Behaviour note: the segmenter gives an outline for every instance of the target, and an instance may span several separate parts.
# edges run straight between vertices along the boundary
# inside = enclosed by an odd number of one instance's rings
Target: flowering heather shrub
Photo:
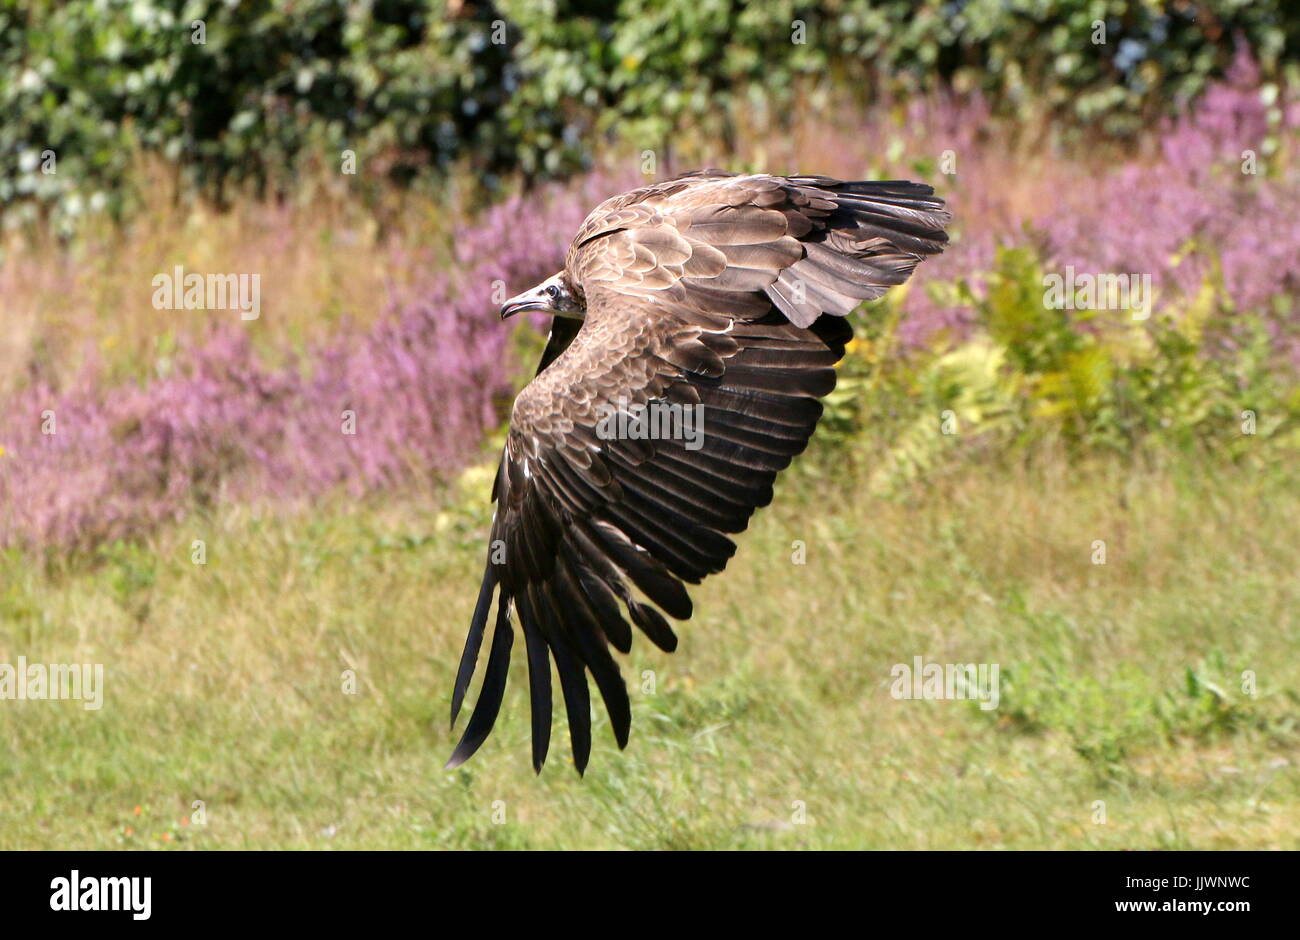
[[[907,143],[912,153],[955,149],[960,162],[951,190],[937,183],[953,207],[961,235],[946,254],[921,268],[927,280],[975,279],[992,265],[996,245],[1022,241],[1026,226],[1041,243],[1053,271],[1072,264],[1077,272],[1150,274],[1156,294],[1156,310],[1176,311],[1193,300],[1209,278],[1218,280],[1227,312],[1254,311],[1271,315],[1279,349],[1300,360],[1300,337],[1288,336],[1289,300],[1276,312],[1272,302],[1292,296],[1300,285],[1300,169],[1286,159],[1300,128],[1300,101],[1278,99],[1277,88],[1262,89],[1253,59],[1243,48],[1225,81],[1212,86],[1189,113],[1160,127],[1154,159],[1138,159],[1096,174],[1068,160],[1049,157],[1032,166],[1010,166],[989,157],[971,131],[982,126],[984,110],[980,103],[920,102],[912,104],[908,124],[925,130]],[[969,309],[952,304],[950,295],[912,291],[900,335],[915,346],[943,327],[961,329],[969,324]],[[1026,173],[1037,178],[1042,203],[1019,216],[1006,214],[1000,193]],[[1243,173],[1244,151],[1255,153],[1258,173]]]
[[[1095,196],[1107,213],[1057,213],[1038,220],[1048,237],[1048,247],[1063,264],[1089,265],[1091,270],[1150,272],[1158,288],[1167,288],[1175,302],[1194,296],[1217,262],[1221,267],[1224,290],[1238,309],[1263,309],[1271,297],[1296,289],[1300,275],[1300,181],[1293,167],[1283,167],[1271,174],[1265,142],[1272,130],[1254,64],[1243,54],[1225,82],[1210,89],[1194,112],[1165,126],[1160,142],[1160,158],[1149,166],[1126,166],[1099,182]],[[1277,109],[1276,121],[1292,132],[1298,125],[1296,111]],[[1245,151],[1256,154],[1258,175],[1241,172]]]
[[[193,503],[225,498],[312,496],[340,486],[356,494],[453,470],[471,456],[485,429],[497,424],[511,388],[506,331],[497,321],[493,281],[503,279],[506,290],[520,290],[560,268],[566,243],[592,202],[622,186],[593,175],[569,193],[551,191],[529,199],[512,199],[488,211],[457,243],[458,270],[434,271],[426,252],[393,248],[392,270],[417,272],[391,291],[385,315],[369,330],[344,329],[279,367],[267,367],[254,354],[243,323],[233,318],[221,320],[178,356],[171,374],[145,383],[104,387],[100,369],[88,368],[70,388],[57,390],[39,379],[0,406],[6,417],[0,443],[0,544],[87,546],[134,534],[182,513]],[[355,434],[342,433],[346,410],[355,413]],[[53,412],[53,434],[42,433],[46,412]]]
[[[265,374],[251,361],[247,340],[234,329],[214,330],[201,347],[193,349],[181,373],[140,387],[129,385],[100,389],[95,372],[88,369],[76,386],[59,393],[42,383],[30,386],[5,405],[4,455],[0,457],[0,532],[4,543],[91,545],[103,539],[131,534],[176,514],[191,498],[204,499],[217,495],[229,472],[244,463],[268,459],[275,448],[276,420],[295,391],[290,376]]]

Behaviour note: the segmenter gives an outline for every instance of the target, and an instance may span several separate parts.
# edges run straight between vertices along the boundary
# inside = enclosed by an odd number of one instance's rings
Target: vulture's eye
[[[559,289],[554,285],[548,285],[545,291],[549,298],[554,301],[559,299],[560,295]]]

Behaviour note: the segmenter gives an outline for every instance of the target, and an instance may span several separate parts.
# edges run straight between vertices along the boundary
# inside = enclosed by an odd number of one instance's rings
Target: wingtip
[[[472,739],[467,728],[466,733],[458,743],[444,766],[444,770],[454,769],[466,763],[478,750],[484,738]]]
[[[590,749],[591,745],[589,733],[581,736],[579,740],[573,742],[573,760],[575,769],[580,777],[584,777],[590,758]]]
[[[532,765],[536,774],[540,775],[545,764],[548,754],[548,750],[544,748],[540,750],[534,749],[532,756]]]

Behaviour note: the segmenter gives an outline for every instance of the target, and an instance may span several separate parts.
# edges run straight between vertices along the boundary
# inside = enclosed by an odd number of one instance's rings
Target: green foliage
[[[1277,361],[1263,320],[1233,313],[1212,280],[1182,309],[1135,321],[1128,312],[1067,311],[1046,304],[1043,268],[1030,248],[1000,249],[995,266],[979,287],[967,280],[928,285],[945,302],[967,304],[974,313],[974,328],[968,337],[952,348],[902,353],[896,337],[899,298],[888,298],[866,307],[842,368],[845,378],[828,401],[827,429],[844,440],[870,434],[886,444],[872,479],[881,490],[915,478],[959,446],[1012,447],[1059,441],[1073,453],[1104,451],[1131,456],[1155,445],[1212,450],[1236,459],[1258,452],[1266,441],[1292,450],[1300,445],[1300,390],[1289,367]],[[1231,348],[1220,342],[1226,330],[1237,340]]]
[[[1023,675],[1015,671],[1002,676],[1000,721],[1005,728],[1025,733],[1061,732],[1098,777],[1105,780],[1130,780],[1134,771],[1127,761],[1136,752],[1156,746],[1184,741],[1202,746],[1250,729],[1282,745],[1295,740],[1294,694],[1269,690],[1252,694],[1242,691],[1245,666],[1229,664],[1223,650],[1213,650],[1203,662],[1184,668],[1182,676],[1156,673],[1132,664],[1121,664],[1108,676],[1080,670],[1077,665],[1042,660],[1029,666]]]
[[[123,208],[117,187],[140,150],[155,152],[185,168],[185,182],[219,197],[229,181],[281,186],[304,170],[294,159],[306,151],[339,170],[344,149],[379,165],[381,176],[407,180],[430,167],[444,167],[464,152],[475,152],[487,168],[511,164],[514,144],[499,111],[507,95],[508,45],[488,42],[488,28],[495,15],[490,4],[477,4],[449,17],[442,3],[396,0],[357,5],[331,0],[229,4],[204,0],[95,0],[22,3],[0,2],[0,102],[7,117],[0,132],[0,151],[18,163],[19,174],[0,178],[0,204],[27,196],[58,203],[71,215],[100,205]],[[45,171],[45,152],[54,152],[55,172]]]
[[[145,620],[151,609],[154,588],[158,577],[158,559],[143,546],[138,543],[120,540],[100,548],[97,553],[105,565],[103,577],[110,594],[123,610],[138,622]]]
[[[491,185],[499,173],[520,170],[530,177],[561,174],[584,164],[598,133],[614,134],[640,147],[664,148],[682,126],[729,142],[739,119],[777,127],[807,88],[880,91],[928,89],[943,84],[986,93],[1006,112],[1035,110],[1118,133],[1136,132],[1156,114],[1200,91],[1227,64],[1239,35],[1273,73],[1300,48],[1296,21],[1280,15],[1281,1],[1214,0],[1190,6],[1119,0],[979,0],[959,5],[941,0],[817,0],[746,4],[731,0],[629,0],[607,5],[574,0],[502,0],[469,4],[452,0],[259,0],[237,4],[208,0],[0,0],[0,153],[19,172],[0,177],[0,204],[56,205],[72,216],[92,207],[131,208],[122,184],[139,151],[155,152],[185,168],[184,184],[220,197],[231,182],[283,189],[304,173],[304,154],[337,173],[346,149],[357,154],[357,180],[436,181],[455,161],[466,160]]]

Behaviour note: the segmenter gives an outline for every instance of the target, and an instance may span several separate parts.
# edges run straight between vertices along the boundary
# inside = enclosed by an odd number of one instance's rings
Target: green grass
[[[635,704],[631,745],[620,754],[601,713],[586,779],[572,771],[563,719],[557,714],[551,760],[539,778],[529,768],[526,680],[520,647],[498,731],[465,768],[441,770],[455,740],[446,723],[450,684],[475,593],[488,517],[480,472],[454,491],[359,504],[341,500],[286,514],[231,508],[175,525],[140,545],[108,547],[93,559],[44,565],[16,554],[0,559],[0,661],[103,662],[105,706],[94,713],[74,702],[0,701],[0,848],[247,848],[619,847],[634,848],[1300,848],[1299,690],[1300,686],[1300,469],[1241,469],[1183,457],[1138,468],[1111,461],[1072,466],[1051,457],[1025,465],[961,465],[896,497],[874,496],[826,449],[783,478],[775,504],[758,516],[727,573],[696,590],[697,612],[671,657],[639,638],[623,664]],[[1000,708],[988,713],[970,701],[897,701],[889,696],[890,667],[919,655],[936,662],[999,663],[1003,674]],[[192,539],[206,541],[207,565],[190,563]],[[792,564],[792,541],[806,542],[807,564]],[[188,823],[194,800],[204,801],[206,824]],[[356,670],[358,694],[343,693],[343,671]],[[1096,539],[1106,541],[1106,565],[1091,563]],[[1255,673],[1256,695],[1241,690],[1246,670]]]

